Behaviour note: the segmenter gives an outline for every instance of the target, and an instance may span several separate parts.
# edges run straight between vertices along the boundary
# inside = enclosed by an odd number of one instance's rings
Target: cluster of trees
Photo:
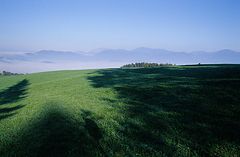
[[[6,76],[17,75],[21,75],[18,73],[14,73],[6,71],[2,71],[2,73],[0,73],[0,75]]]
[[[169,66],[175,66],[175,64],[163,63],[148,63],[142,62],[140,63],[133,63],[124,65],[120,68],[126,68],[141,67],[143,68],[154,67]]]

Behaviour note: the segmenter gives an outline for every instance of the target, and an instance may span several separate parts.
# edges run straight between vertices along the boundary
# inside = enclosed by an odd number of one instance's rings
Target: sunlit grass
[[[121,156],[239,156],[240,152],[240,106],[240,65],[217,65],[209,66],[183,66],[141,69],[116,69],[48,72],[6,77],[0,76],[0,156]]]

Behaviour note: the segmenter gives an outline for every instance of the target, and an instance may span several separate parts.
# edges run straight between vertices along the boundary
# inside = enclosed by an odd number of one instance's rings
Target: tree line
[[[6,76],[17,75],[22,75],[18,73],[14,73],[7,71],[2,71],[1,73],[0,71],[0,75]]]
[[[133,63],[124,65],[120,68],[131,68],[140,67],[144,68],[155,67],[170,66],[175,66],[175,64],[165,63],[149,63],[141,62],[139,63]]]

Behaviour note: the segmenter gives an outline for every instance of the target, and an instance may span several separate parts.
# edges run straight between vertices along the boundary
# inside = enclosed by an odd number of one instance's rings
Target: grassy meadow
[[[202,65],[200,66],[178,66],[154,68],[85,70],[47,72],[13,76],[0,76],[0,157],[42,157],[46,156],[63,157],[94,156],[129,156],[186,157],[191,156],[202,157],[236,157],[240,156],[240,65]]]

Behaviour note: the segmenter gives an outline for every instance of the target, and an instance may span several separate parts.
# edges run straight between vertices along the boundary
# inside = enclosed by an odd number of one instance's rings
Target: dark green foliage
[[[14,73],[6,71],[2,71],[2,73],[0,73],[0,75],[6,76],[17,75],[22,75],[18,73]]]
[[[139,63],[133,63],[124,65],[120,68],[151,68],[156,67],[169,66],[173,66],[173,64],[165,63],[159,63],[161,64],[157,63],[148,63],[143,62]]]

